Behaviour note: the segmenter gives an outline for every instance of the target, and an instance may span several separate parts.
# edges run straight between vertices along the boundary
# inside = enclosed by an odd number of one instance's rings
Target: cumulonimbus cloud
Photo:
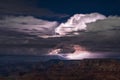
[[[54,31],[60,35],[65,35],[72,32],[76,32],[82,30],[86,30],[87,24],[88,23],[94,22],[98,20],[102,20],[107,18],[103,15],[98,13],[92,13],[90,14],[76,14],[69,19],[68,20],[66,23],[62,23],[55,29],[56,30]]]
[[[16,50],[13,50],[16,54],[20,51],[24,51],[25,54],[26,54],[28,50],[29,55],[34,53],[37,54],[46,53],[48,49],[49,50],[46,46],[50,46],[49,48],[51,49],[55,47],[55,45],[57,45],[61,43],[76,44],[81,46],[82,47],[86,48],[86,50],[90,51],[95,50],[95,51],[99,50],[104,51],[102,50],[119,51],[120,32],[120,17],[118,16],[104,17],[106,16],[96,13],[92,13],[90,14],[77,14],[72,17],[65,23],[58,25],[59,23],[56,21],[49,21],[40,19],[30,16],[19,16],[15,17],[15,16],[6,17],[0,20],[0,29],[9,30],[6,32],[14,31],[22,33],[25,33],[42,37],[42,36],[47,35],[51,36],[55,35],[55,32],[60,34],[58,35],[60,36],[64,35],[65,36],[60,38],[56,38],[46,39],[40,40],[41,38],[36,41],[35,40],[36,44],[41,44],[38,46],[41,46],[45,45],[45,49],[45,50],[42,49],[40,53],[40,49],[32,48],[31,49],[22,49],[18,47]],[[1,32],[2,38],[0,39],[5,38],[3,41],[4,42],[0,41],[2,42],[8,43],[16,42],[16,43],[20,44],[20,41],[17,41],[16,39],[20,36],[15,33],[16,35],[14,36],[15,38],[15,42],[14,40],[13,36],[10,38],[8,40],[9,35],[6,37],[7,36],[2,34],[5,34]],[[79,35],[76,36],[66,37],[68,33],[75,35],[71,32],[77,32]],[[28,44],[32,43],[33,41],[29,40],[25,39],[26,40],[22,40],[21,39],[21,43],[25,43],[24,42]],[[71,48],[67,48],[67,50],[62,51],[63,53],[64,51],[66,55],[66,52],[72,48],[70,47]],[[12,53],[11,50],[13,49],[9,49],[7,53],[11,52],[10,54]],[[79,30],[83,30],[84,28],[85,32],[79,32]],[[7,49],[6,49],[2,49],[3,53],[5,53],[5,50],[7,51]],[[75,54],[75,56],[76,58],[78,54]],[[58,51],[60,51],[59,47],[57,50]],[[26,36],[28,35],[24,36],[22,37],[28,37]],[[7,41],[5,42],[5,39]],[[25,50],[27,51],[25,52],[24,50]],[[56,50],[55,51],[52,52],[56,52]],[[79,33],[84,33],[82,34]],[[58,36],[53,36],[56,37]],[[67,46],[69,46],[68,44]],[[44,45],[41,45],[42,44]],[[30,53],[31,52],[33,53]]]
[[[111,55],[117,57],[115,56],[120,54],[114,52],[119,52],[119,48],[120,48],[119,44],[120,38],[120,17],[118,16],[112,16],[106,17],[100,14],[96,14],[96,15],[100,17],[96,18],[98,17],[95,17],[95,13],[93,16],[90,16],[90,13],[87,17],[83,15],[80,15],[84,17],[80,19],[79,20],[79,16],[75,17],[75,16],[72,17],[65,23],[60,24],[55,30],[56,33],[60,33],[58,34],[65,37],[69,33],[75,35],[72,32],[76,31],[77,33],[78,31],[79,35],[75,36],[76,37],[71,37],[68,42],[71,43],[78,43],[76,44],[80,46],[79,48],[79,50],[81,46],[82,47],[86,48],[85,55],[80,53],[84,53],[84,51],[80,50],[73,52],[67,53],[67,54],[65,53],[62,55],[60,51],[62,51],[62,49],[58,48],[57,49],[53,49],[53,52],[50,53],[50,55],[53,54],[63,56],[70,59],[79,59],[84,58],[89,55],[90,56],[89,58],[94,56],[95,57],[94,58],[99,56],[99,58],[107,57],[111,57]],[[86,30],[83,32],[79,32],[79,30],[84,30],[82,29]],[[93,53],[97,54],[98,55],[93,55]],[[79,33],[84,33],[82,34]],[[67,46],[69,46],[68,44]],[[91,56],[92,54],[93,56]]]

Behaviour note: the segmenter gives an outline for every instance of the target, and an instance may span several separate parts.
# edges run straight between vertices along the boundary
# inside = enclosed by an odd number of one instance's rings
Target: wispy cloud
[[[23,32],[29,34],[39,36],[46,35],[50,35],[54,34],[54,29],[58,24],[58,22],[54,21],[49,21],[40,19],[30,16],[17,16],[19,17],[11,16],[7,16],[9,17],[4,17],[4,18],[0,20],[0,28],[6,28],[6,29],[19,32]]]

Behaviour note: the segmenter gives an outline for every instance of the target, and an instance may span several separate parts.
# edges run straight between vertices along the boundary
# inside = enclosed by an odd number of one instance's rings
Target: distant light
[[[68,59],[81,59],[89,57],[90,53],[88,52],[82,52],[78,54],[74,53],[75,54],[68,54],[65,56],[64,57]]]
[[[59,49],[54,49],[49,52],[49,55],[57,55],[66,59],[81,59],[86,58],[90,56],[90,52],[89,52],[84,48],[78,45],[73,45],[73,49],[76,51],[72,53],[61,53],[61,50],[63,49],[57,48]]]

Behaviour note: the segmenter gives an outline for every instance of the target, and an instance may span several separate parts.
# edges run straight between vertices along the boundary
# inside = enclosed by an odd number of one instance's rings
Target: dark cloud
[[[98,21],[87,24],[87,27],[85,31],[78,31],[76,32],[80,34],[78,35],[73,35],[75,34],[71,33],[70,32],[71,36],[66,35],[57,37],[51,37],[52,34],[57,26],[58,23],[53,21],[53,22],[35,18],[31,16],[26,16],[28,17],[21,16],[17,17],[11,16],[12,17],[7,17],[3,19],[0,20],[0,54],[23,54],[36,55],[46,54],[52,49],[58,48],[62,48],[64,50],[61,52],[66,53],[73,52],[71,45],[79,45],[87,50],[91,52],[101,52],[104,54],[103,52],[111,52],[111,57],[114,52],[119,52],[120,50],[120,27],[119,29],[120,23],[120,19],[118,16],[114,17],[116,16],[109,17],[103,20],[98,20]],[[42,38],[43,35],[49,35],[49,38]],[[107,54],[106,56],[108,56]]]
[[[116,16],[113,16],[109,17],[103,20],[99,20],[95,22],[89,23],[87,25],[86,30],[81,32],[82,31],[78,31],[76,32],[80,34],[76,35],[73,34],[75,33],[72,33],[68,34],[72,36],[67,36],[67,35],[62,37],[59,39],[57,40],[60,40],[62,44],[65,44],[66,46],[70,46],[70,44],[76,44],[80,45],[80,46],[85,48],[89,51],[94,52],[119,52],[120,50],[120,22],[119,24],[120,20],[120,17]],[[79,27],[81,27],[80,25]]]
[[[87,50],[94,51],[106,51],[119,52],[120,50],[119,51],[120,47],[120,22],[119,24],[120,20],[120,17],[108,17],[107,19],[101,20],[95,21],[97,22],[89,23],[87,26],[87,28],[85,32],[81,32],[79,36],[74,38],[77,41],[72,41],[79,44],[82,46],[82,45],[87,48],[89,49]]]
[[[61,18],[69,16],[65,14],[54,13],[54,12],[49,10],[45,8],[39,8],[33,5],[30,5],[29,2],[33,3],[32,2],[34,3],[34,1],[30,0],[32,1],[29,1],[25,0],[27,1],[22,0],[18,1],[19,0],[2,0],[0,3],[0,14],[3,15],[28,15],[29,16],[30,15],[40,17],[56,17]]]
[[[34,35],[30,35],[26,33],[14,31],[2,29],[0,31],[0,55],[37,55],[46,54],[48,50],[49,49],[53,47],[54,47],[55,44],[51,41],[53,44],[50,43],[50,41],[36,36]]]
[[[54,28],[59,24],[55,21],[49,21],[40,19],[30,16],[17,16],[19,17],[13,16],[7,16],[1,19],[0,20],[0,54],[8,55],[9,54],[27,55],[36,55],[43,54],[47,53],[48,49],[52,47],[54,47],[54,43],[52,42],[53,44],[49,43],[49,40],[44,39],[40,38],[45,35],[53,35],[54,33]]]

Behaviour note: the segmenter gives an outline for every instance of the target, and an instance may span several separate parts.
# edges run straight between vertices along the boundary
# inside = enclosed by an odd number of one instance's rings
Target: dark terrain
[[[53,59],[55,60],[51,60],[43,62],[22,62],[16,63],[0,64],[0,80],[120,80],[120,60],[118,59],[92,59],[74,60],[65,60]]]

